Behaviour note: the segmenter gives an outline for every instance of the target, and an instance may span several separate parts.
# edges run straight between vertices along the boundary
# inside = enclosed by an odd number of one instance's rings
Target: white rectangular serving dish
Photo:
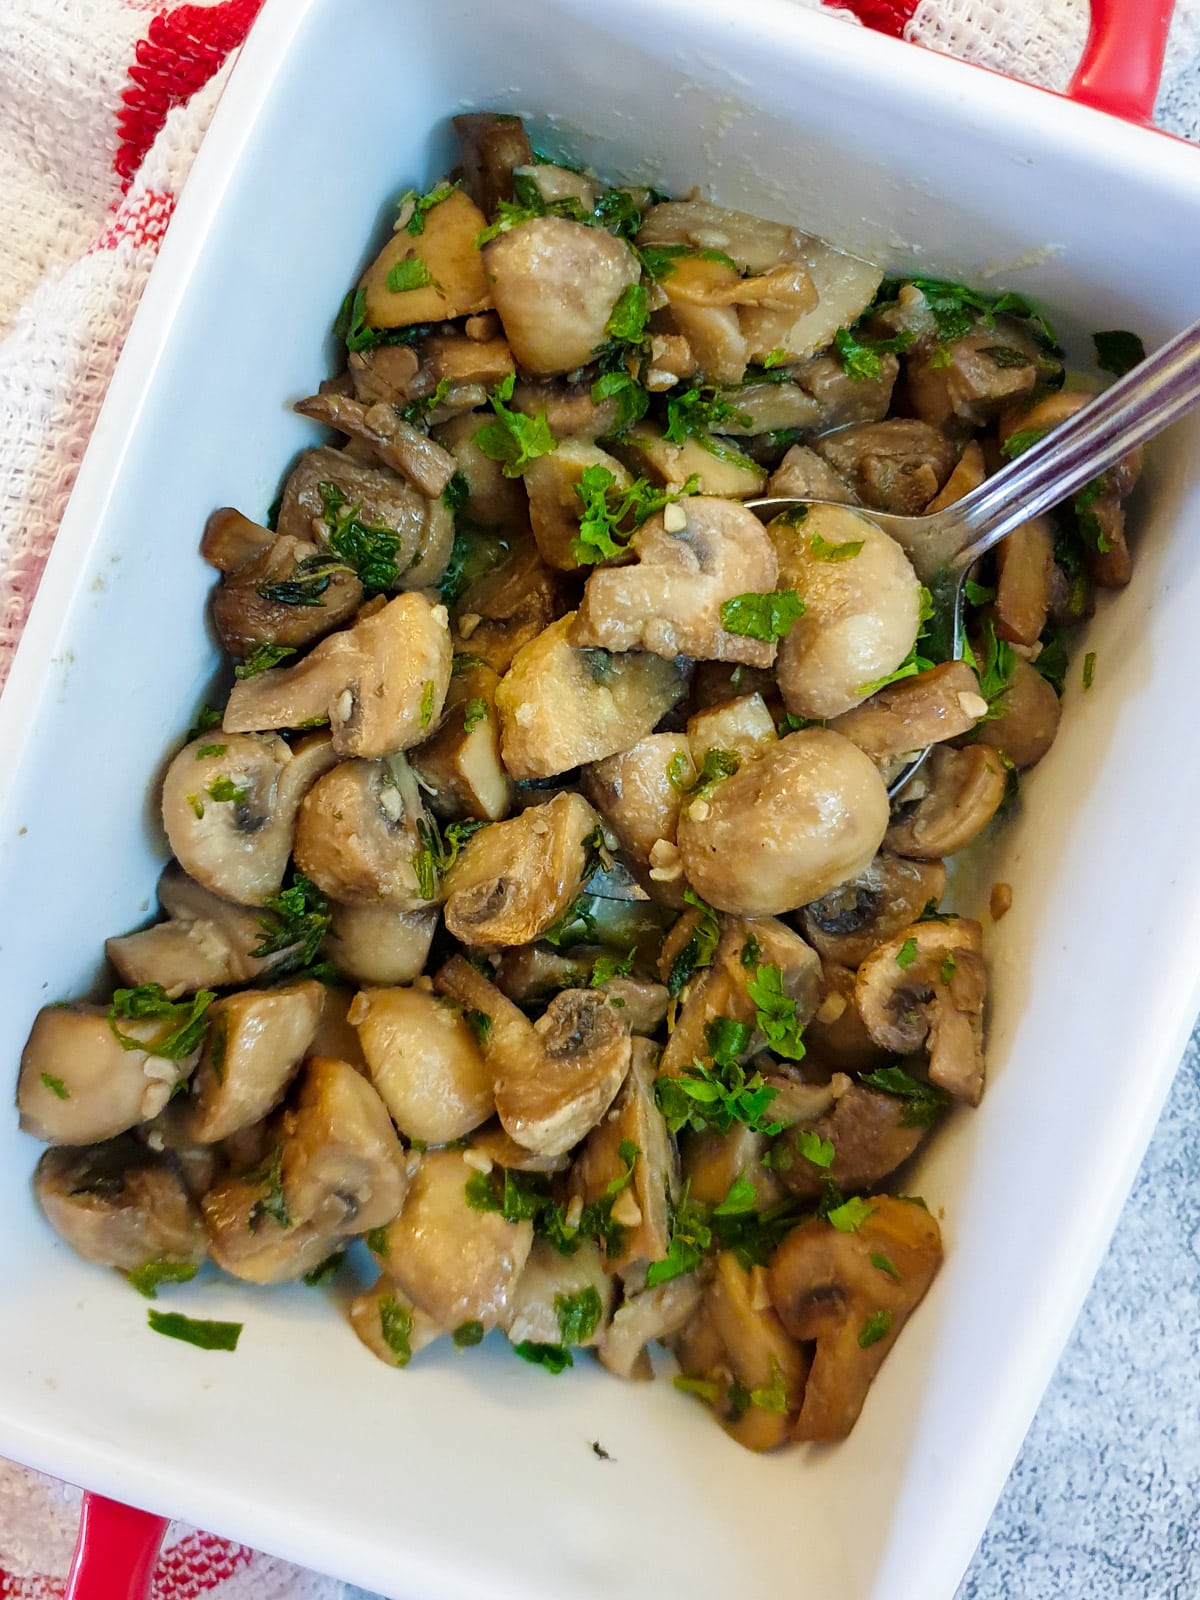
[[[915,1182],[945,1218],[947,1266],[887,1363],[847,1444],[755,1459],[667,1386],[622,1385],[588,1363],[556,1381],[489,1346],[466,1357],[439,1346],[397,1375],[367,1354],[323,1295],[300,1287],[262,1292],[215,1280],[169,1293],[171,1306],[246,1323],[236,1356],[200,1352],[149,1333],[144,1304],[113,1274],[86,1266],[49,1235],[28,1194],[37,1148],[8,1115],[0,1124],[0,1451],[66,1478],[409,1600],[655,1600],[801,1591],[842,1600],[948,1600],[971,1554],[1093,1275],[1176,1065],[1198,1001],[1200,745],[1174,713],[1189,681],[1200,602],[1200,428],[1192,422],[1158,445],[1141,505],[1135,580],[1089,627],[1097,680],[1085,698],[1072,671],[1063,730],[981,877],[1012,882],[1014,909],[989,935],[993,973],[989,1094],[938,1138]],[[642,176],[794,223],[889,264],[996,282],[1042,296],[1070,332],[1132,325],[1153,343],[1200,313],[1193,244],[1200,226],[1200,153],[1037,92],[772,0],[505,0],[268,0],[201,152],[121,360],[0,708],[6,792],[0,805],[0,1056],[12,1074],[36,1007],[92,984],[103,938],[147,916],[162,855],[153,795],[162,757],[201,701],[218,659],[203,615],[212,577],[196,553],[204,517],[218,503],[264,513],[284,466],[312,433],[287,407],[329,369],[331,315],[388,218],[390,197],[449,163],[448,114],[470,106],[515,109],[608,175]]]

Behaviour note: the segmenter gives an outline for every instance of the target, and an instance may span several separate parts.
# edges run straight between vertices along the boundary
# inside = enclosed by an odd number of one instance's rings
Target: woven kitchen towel
[[[234,54],[261,0],[209,0],[163,8],[152,0],[0,0],[0,685],[4,678],[126,330]],[[960,1595],[962,1600],[1189,1600],[1200,1593],[1200,1433],[1195,1404],[1200,1321],[1200,1192],[1188,1165],[1200,1139],[1200,1060],[1194,1040],[1099,1279]],[[1051,88],[1066,85],[1086,30],[1087,0],[844,0],[851,19]],[[12,1464],[0,1462],[0,1600],[50,1600],[61,1595],[75,1530],[78,1492]],[[156,1581],[154,1600],[353,1600],[359,1591],[182,1526],[172,1527]],[[1171,131],[1200,140],[1200,0],[1180,0],[1156,117]]]

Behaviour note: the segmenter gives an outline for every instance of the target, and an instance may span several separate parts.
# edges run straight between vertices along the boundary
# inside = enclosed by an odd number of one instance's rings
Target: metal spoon
[[[1189,411],[1200,399],[1200,325],[1199,321],[1180,333],[978,488],[945,509],[928,516],[906,516],[869,510],[859,512],[896,540],[905,549],[919,578],[932,592],[938,635],[951,639],[954,660],[964,656],[963,605],[964,585],[972,565],[1020,525],[1069,497]],[[745,501],[748,508],[772,518],[796,507],[832,502],[782,497],[766,497]],[[928,748],[916,755],[888,785],[893,798],[915,774],[928,754]]]

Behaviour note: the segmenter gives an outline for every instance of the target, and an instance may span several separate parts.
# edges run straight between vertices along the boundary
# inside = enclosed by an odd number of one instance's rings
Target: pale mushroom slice
[[[498,821],[507,815],[512,805],[513,785],[500,756],[500,721],[494,701],[500,677],[482,659],[458,671],[458,663],[471,658],[458,657],[453,671],[439,728],[410,754],[410,761],[429,797],[430,808],[442,819],[452,821],[467,819]]]
[[[918,919],[930,906],[936,910],[946,889],[946,871],[939,858],[915,861],[882,849],[863,873],[832,891],[829,895],[802,908],[799,915],[805,938],[827,960],[856,969],[872,949]]]
[[[739,324],[738,309],[734,298],[746,283],[732,261],[698,255],[677,257],[658,285],[667,303],[669,323],[685,341],[698,372],[712,384],[741,385],[749,359],[746,340]]]
[[[348,1307],[348,1319],[359,1340],[387,1366],[403,1369],[410,1360],[447,1331],[419,1307],[412,1303],[385,1274],[369,1289],[355,1296]]]
[[[1045,627],[1050,608],[1054,567],[1055,528],[1050,516],[1039,516],[1019,525],[996,548],[995,629],[998,638],[1029,648],[1036,646]]]
[[[690,435],[680,444],[667,439],[661,424],[644,418],[609,443],[613,454],[636,476],[648,476],[653,483],[680,491],[695,477],[703,495],[741,501],[761,493],[767,478],[767,471],[727,439],[718,440]]]
[[[415,910],[404,910],[385,904],[334,904],[324,950],[341,974],[363,985],[409,984],[423,972],[440,917],[436,906]]]
[[[294,845],[296,864],[300,871],[334,900],[360,906],[387,906],[397,911],[423,911],[437,893],[434,881],[423,883],[417,867],[425,849],[418,826],[426,820],[415,779],[401,757],[388,762],[356,760],[341,763],[319,780],[305,797],[297,821]]]
[[[610,474],[613,488],[620,491],[630,487],[632,479],[621,463],[606,451],[586,440],[570,438],[562,440],[556,450],[532,461],[522,476],[528,496],[528,514],[534,537],[543,558],[550,566],[563,571],[576,571],[580,564],[573,550],[574,543],[579,540],[582,503],[578,488],[586,469],[602,468]]]
[[[597,1124],[613,1102],[629,1069],[632,1047],[630,1032],[600,991],[562,990],[535,1024],[463,957],[455,956],[441,969],[435,981],[437,988],[466,1007],[480,1038],[484,1059],[494,1078],[496,1109],[505,1131],[520,1144],[543,1155],[559,1155],[572,1148]]]
[[[732,753],[739,761],[753,759],[779,738],[775,722],[760,692],[753,692],[701,709],[688,719],[687,739],[702,786],[706,784],[711,765],[708,759],[711,751]]]
[[[886,849],[900,856],[924,861],[936,860],[959,851],[979,835],[997,813],[1007,793],[1009,772],[999,752],[981,742],[958,749],[942,746],[933,748],[921,769],[901,792],[885,840]]]
[[[660,1048],[647,1039],[634,1039],[629,1073],[610,1112],[588,1136],[576,1158],[571,1173],[571,1192],[588,1205],[612,1199],[610,1218],[621,1228],[619,1251],[607,1247],[616,1240],[606,1240],[604,1267],[608,1273],[665,1258],[671,1243],[670,1205],[679,1193],[679,1161],[654,1095]]]
[[[297,402],[293,408],[302,415],[324,423],[370,445],[380,462],[407,480],[421,493],[431,499],[442,495],[455,470],[454,457],[427,435],[402,418],[393,405],[382,403],[368,405],[347,396],[325,392]]]
[[[638,283],[641,273],[640,260],[628,244],[606,232],[562,217],[544,216],[518,225],[485,246],[482,257],[495,305],[518,367],[534,376],[567,373],[589,362],[607,339],[606,325],[622,292]]]
[[[461,652],[483,661],[500,675],[506,673],[520,650],[534,641],[553,623],[568,603],[563,577],[544,562],[531,535],[526,531],[523,536],[507,537],[508,554],[471,581],[455,603],[455,626],[462,640]]]
[[[859,969],[855,992],[862,1017],[873,1038],[886,1049],[906,1055],[926,1046],[929,1053],[929,1080],[954,1097],[978,1105],[984,1084],[983,1009],[987,983],[980,924],[972,919],[956,918],[913,924],[873,952]]]
[[[599,1246],[591,1239],[581,1239],[574,1253],[566,1256],[543,1239],[536,1239],[513,1294],[511,1312],[504,1329],[512,1345],[527,1343],[587,1347],[598,1344],[608,1321],[614,1297],[613,1281],[606,1273]]]
[[[707,798],[692,802],[681,814],[676,837],[687,879],[699,895],[715,908],[746,916],[775,915],[811,902],[865,869],[879,848],[888,824],[888,799],[883,781],[871,760],[846,738],[831,730],[811,727],[781,739],[716,786]]]
[[[628,749],[585,767],[580,779],[581,788],[617,838],[621,852],[640,884],[652,897],[669,905],[682,906],[686,886],[674,839],[684,792],[697,780],[688,738],[678,733],[648,734]]]
[[[796,1040],[817,1009],[820,997],[821,966],[816,954],[797,933],[775,918],[747,919],[727,916],[723,921],[719,939],[709,964],[691,981],[663,1054],[662,1073],[672,1077],[689,1069],[696,1058],[707,1058],[711,1053],[707,1032],[721,1017],[747,1027],[743,1059],[772,1044],[762,1030],[760,1015],[749,986],[762,977],[764,968],[775,968],[780,1013],[786,1013]]]
[[[779,567],[767,530],[754,514],[732,501],[705,496],[688,496],[648,519],[635,532],[627,548],[637,559],[633,565],[603,566],[590,573],[569,637],[572,645],[621,652],[645,650],[669,660],[680,655],[769,667],[775,659],[775,641],[727,628],[731,603],[774,595]]]
[[[1021,770],[1031,768],[1046,754],[1056,736],[1061,713],[1061,703],[1053,687],[1030,663],[1019,658],[1014,662],[1006,688],[994,708],[995,714],[980,726],[976,737],[981,743],[992,746],[1007,762]]]
[[[647,1348],[652,1341],[667,1340],[685,1326],[700,1304],[703,1288],[699,1273],[693,1272],[643,1290],[628,1297],[617,1310],[605,1331],[598,1347],[599,1360],[613,1374],[622,1378],[643,1381],[652,1379],[654,1374]]]
[[[161,813],[169,844],[185,873],[209,891],[235,903],[260,906],[280,890],[292,850],[297,812],[309,788],[338,760],[327,734],[312,734],[293,747],[274,734],[224,734],[215,729],[186,745],[169,765],[163,783]]]
[[[872,1211],[855,1232],[842,1232],[821,1219],[804,1223],[787,1236],[774,1255],[768,1274],[771,1301],[785,1329],[795,1340],[817,1343],[800,1413],[790,1436],[797,1441],[833,1441],[845,1438],[857,1420],[871,1384],[904,1325],[928,1289],[943,1259],[938,1222],[918,1203],[879,1195],[871,1200]]]
[[[371,1079],[399,1130],[410,1139],[436,1144],[454,1142],[481,1125],[495,1112],[492,1079],[463,1008],[420,987],[365,988],[354,1000],[347,1015],[358,1034]]]
[[[498,1211],[476,1209],[469,1204],[466,1184],[476,1174],[459,1151],[426,1152],[416,1170],[401,1214],[387,1229],[385,1247],[380,1259],[387,1276],[442,1328],[453,1330],[468,1322],[479,1322],[485,1331],[507,1321],[512,1313],[518,1282],[532,1248],[533,1230],[531,1221],[508,1222]]]
[[[422,230],[414,235],[406,226],[396,230],[362,278],[367,324],[372,327],[389,328],[440,321],[478,313],[492,305],[477,239],[488,220],[464,191],[450,187],[445,198],[424,212]]]
[[[200,552],[204,560],[223,573],[233,573],[245,567],[268,552],[280,536],[276,532],[253,521],[233,507],[220,507],[209,514],[201,540]]]
[[[916,750],[970,733],[988,714],[988,704],[980,693],[977,676],[967,661],[954,660],[924,670],[885,687],[860,704],[834,719],[829,725],[880,764]]]
[[[171,1156],[150,1151],[132,1139],[123,1138],[85,1148],[53,1148],[44,1152],[34,1174],[34,1194],[51,1227],[85,1260],[129,1273],[168,1265],[195,1269],[208,1255],[199,1213]]]
[[[810,1358],[788,1335],[770,1301],[765,1274],[760,1266],[747,1271],[730,1251],[719,1253],[699,1307],[673,1344],[683,1377],[675,1383],[708,1403],[725,1432],[747,1449],[762,1452],[785,1442],[792,1421],[801,1409]]]
[[[581,795],[569,791],[506,822],[497,822],[472,835],[444,879],[446,927],[455,938],[470,946],[519,946],[535,940],[563,916],[582,888],[589,861],[588,841],[600,826],[597,814]]]
[[[308,1224],[326,1239],[338,1239],[388,1225],[401,1209],[408,1183],[404,1154],[383,1101],[372,1086],[350,1063],[316,1056],[305,1065],[295,1106],[283,1114],[280,1179],[283,1202],[293,1222]]]
[[[259,958],[252,953],[263,943],[265,931],[259,913],[221,898],[188,877],[175,861],[167,865],[158,884],[158,898],[168,920],[129,934],[107,939],[104,952],[124,983],[132,987],[158,983],[172,999],[205,988],[218,988],[254,982],[290,957],[293,952],[285,949]]]
[[[915,644],[921,619],[922,586],[903,548],[877,526],[847,507],[811,506],[804,515],[796,512],[775,519],[767,529],[779,560],[780,586],[800,593],[806,609],[779,643],[776,667],[779,687],[789,712],[814,719],[835,717],[866,700],[875,682],[888,677],[902,665]]]
[[[247,990],[218,999],[209,1010],[209,1029],[192,1085],[193,1098],[188,1119],[189,1134],[199,1143],[213,1144],[263,1119],[278,1105],[313,1041],[324,1005],[324,989],[320,983],[308,981],[266,990]]]
[[[937,1107],[881,1092],[843,1078],[835,1078],[830,1093],[834,1095],[832,1107],[818,1116],[800,1119],[776,1138],[770,1153],[772,1171],[790,1193],[804,1200],[817,1200],[830,1180],[846,1193],[876,1186],[913,1154],[928,1132]],[[821,1165],[831,1145],[834,1154],[828,1164]],[[813,1150],[819,1151],[821,1160],[812,1160]],[[913,1108],[919,1105],[921,1114],[914,1116]]]
[[[165,1023],[159,1015],[111,1021],[108,1007],[77,1003],[44,1007],[37,1015],[22,1054],[16,1099],[22,1128],[48,1144],[83,1146],[108,1140],[156,1116],[196,1066],[200,1043],[180,1058],[152,1054],[152,1047],[163,1042]],[[142,1041],[147,1050],[121,1042],[126,1041]]]
[[[334,754],[383,757],[406,749],[427,737],[438,724],[450,680],[452,650],[446,609],[410,592],[361,615],[353,627],[325,638],[297,666],[274,668],[240,680],[232,689],[222,723],[227,733],[298,727],[317,719],[329,719]]]
[[[518,652],[496,691],[496,706],[501,718],[501,752],[509,773],[517,780],[547,778],[625,750],[649,733],[686,692],[687,665],[640,652],[615,654],[603,649],[575,648],[569,640],[576,613],[567,612]]]
[[[222,1179],[205,1193],[200,1203],[211,1257],[223,1270],[242,1281],[263,1285],[293,1281],[319,1266],[336,1247],[335,1242],[310,1223],[293,1220],[282,1195],[279,1164],[280,1146],[276,1143],[256,1170]]]
[[[492,1121],[471,1135],[467,1145],[470,1153],[469,1163],[477,1163],[475,1170],[490,1170],[493,1166],[506,1170],[552,1174],[565,1172],[570,1164],[569,1152],[553,1156],[545,1156],[529,1150],[515,1141],[503,1130],[498,1121]]]

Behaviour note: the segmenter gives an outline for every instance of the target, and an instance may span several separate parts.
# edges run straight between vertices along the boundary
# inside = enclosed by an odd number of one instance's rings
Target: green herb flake
[[[481,1321],[477,1320],[468,1320],[458,1325],[453,1331],[452,1337],[455,1345],[460,1349],[473,1347],[478,1345],[482,1342],[485,1335],[485,1330]]]
[[[613,340],[630,345],[640,345],[645,338],[647,321],[649,316],[648,291],[643,284],[631,284],[622,290],[606,323],[605,330]]]
[[[573,1295],[556,1294],[554,1301],[555,1314],[563,1346],[583,1345],[593,1336],[602,1318],[603,1308],[599,1294],[595,1287],[589,1286]]]
[[[629,976],[636,953],[636,947],[630,949],[622,958],[614,954],[602,954],[596,958],[589,980],[589,987],[598,988],[616,979]]]
[[[692,799],[706,799],[719,783],[736,774],[740,767],[740,759],[736,753],[711,746],[705,753],[698,775],[688,781],[687,777],[688,759],[680,752],[673,756],[668,768],[668,776],[673,785],[684,795]]]
[[[896,1281],[902,1281],[902,1275],[886,1254],[875,1252],[870,1255],[870,1262],[876,1269],[884,1273]]]
[[[275,1145],[270,1155],[260,1168],[246,1179],[249,1183],[261,1186],[262,1193],[250,1208],[248,1220],[251,1231],[256,1230],[263,1217],[269,1217],[282,1229],[288,1229],[293,1225],[283,1188],[282,1171],[283,1148],[281,1143]]]
[[[1001,453],[1009,460],[1013,460],[1044,438],[1050,430],[1046,427],[1034,427],[1013,432],[1004,441],[1001,447]]]
[[[849,328],[839,328],[835,333],[833,342],[835,351],[847,376],[857,380],[877,380],[882,374],[882,357],[886,354],[904,353],[912,344],[916,335],[910,330],[903,330],[893,337],[876,340],[861,341]]]
[[[1096,652],[1090,650],[1084,657],[1082,669],[1082,686],[1084,690],[1090,689],[1094,683],[1096,659]]]
[[[201,1046],[208,1026],[207,1011],[216,996],[214,991],[202,988],[189,1000],[171,1001],[160,984],[147,984],[115,991],[108,1012],[109,1026],[125,1051],[137,1050],[158,1058],[179,1061],[189,1056]],[[156,1017],[163,1024],[157,1035],[147,1041],[122,1032],[117,1022],[141,1020]]]
[[[860,1348],[866,1349],[887,1337],[893,1326],[894,1319],[892,1311],[884,1309],[874,1312],[867,1320],[859,1334],[858,1341]]]
[[[205,791],[214,802],[241,805],[248,799],[251,791],[249,786],[238,786],[228,775],[219,775],[210,782]]]
[[[465,1020],[480,1047],[486,1047],[490,1040],[493,1029],[493,1020],[491,1016],[481,1010],[469,1009],[465,1013]]]
[[[222,743],[208,743],[198,748],[195,753],[195,759],[200,760],[208,758],[219,758],[227,754],[227,745]]]
[[[940,974],[941,981],[945,986],[950,983],[957,969],[956,961],[952,953],[948,952],[941,963]]]
[[[911,966],[918,956],[918,946],[915,938],[911,937],[903,942],[895,958],[896,963],[903,971]]]
[[[616,401],[616,417],[611,432],[618,436],[646,414],[650,401],[650,394],[624,366],[617,366],[612,371],[604,372],[593,382],[590,393],[593,403],[600,405],[608,401]]]
[[[785,364],[794,359],[789,351],[779,346],[763,356],[761,365],[766,370],[771,370]]]
[[[483,697],[473,697],[466,702],[463,715],[463,732],[469,734],[482,722],[486,721],[488,716],[488,703]]]
[[[432,286],[434,282],[427,265],[418,255],[400,259],[393,264],[387,273],[386,284],[388,291],[394,293],[402,293]]]
[[[803,1130],[797,1134],[795,1142],[796,1149],[803,1158],[821,1169],[829,1169],[835,1157],[835,1148],[831,1140],[821,1136],[811,1130]]]
[[[156,1299],[158,1287],[162,1284],[188,1282],[195,1278],[198,1268],[195,1263],[184,1261],[152,1260],[126,1273],[128,1280],[138,1293],[151,1300]]]
[[[46,1072],[41,1072],[40,1080],[44,1087],[57,1098],[64,1101],[70,1098],[70,1092],[63,1080]]]
[[[929,1126],[948,1101],[946,1094],[936,1086],[916,1080],[900,1066],[890,1066],[860,1075],[860,1082],[869,1087],[906,1101],[901,1120],[903,1126]]]
[[[238,1323],[198,1320],[176,1313],[169,1313],[148,1309],[148,1327],[161,1335],[188,1343],[201,1349],[231,1352],[236,1350],[243,1325]]]
[[[465,675],[487,664],[482,657],[466,653],[457,653],[452,657],[451,677]]]
[[[757,1204],[757,1192],[752,1182],[744,1176],[739,1176],[731,1186],[724,1199],[714,1209],[713,1217],[723,1217],[744,1215],[755,1211]]]
[[[425,223],[428,212],[451,196],[458,185],[447,182],[443,182],[424,195],[410,188],[398,201],[398,214],[405,219],[402,225],[411,236],[420,236],[425,230]]]
[[[380,1331],[385,1345],[391,1352],[397,1367],[402,1368],[407,1366],[412,1357],[411,1340],[413,1328],[413,1314],[394,1294],[385,1294],[379,1300]]]
[[[756,937],[752,934],[746,938],[740,953],[740,959],[742,967],[747,970],[752,970],[758,966],[761,958],[761,947]]]
[[[729,255],[714,249],[697,248],[684,244],[669,244],[658,246],[642,246],[638,251],[646,274],[656,282],[674,273],[677,261],[686,258],[704,260],[727,266],[736,271],[736,263]]]
[[[835,563],[855,558],[860,554],[865,544],[864,540],[833,543],[826,541],[818,531],[811,536],[809,548],[814,558],[823,562]]]
[[[424,685],[420,703],[420,727],[424,729],[428,728],[433,718],[436,690],[436,686],[434,680],[427,680]]]
[[[686,1191],[672,1217],[671,1239],[666,1258],[649,1264],[645,1286],[652,1288],[695,1270],[712,1241],[712,1233],[701,1208],[688,1200]]]
[[[356,574],[368,594],[384,593],[392,589],[399,576],[400,537],[393,528],[365,524],[360,519],[361,504],[351,502],[337,484],[323,480],[318,485],[327,532],[326,537],[327,550],[300,563],[296,571],[326,569],[332,560]]]
[[[284,660],[296,654],[296,649],[266,642],[261,642],[254,647],[244,661],[235,666],[235,677],[242,679],[249,678],[276,667]]]
[[[574,1365],[573,1358],[569,1350],[560,1345],[542,1343],[528,1340],[511,1345],[514,1353],[528,1363],[539,1366],[548,1372],[557,1375]]]
[[[787,635],[793,623],[805,614],[806,607],[795,590],[782,590],[770,594],[752,593],[741,594],[723,602],[720,609],[721,626],[728,632],[772,643]]]
[[[796,1001],[785,993],[781,968],[773,964],[762,964],[756,968],[754,977],[747,981],[747,991],[756,1008],[756,1023],[771,1050],[786,1059],[800,1061],[806,1053],[801,1037],[802,1026],[797,1016]]]
[[[1092,334],[1097,364],[1101,370],[1121,376],[1146,359],[1145,347],[1140,337],[1126,330],[1109,330]]]
[[[670,997],[676,999],[696,972],[710,965],[720,936],[720,925],[715,911],[690,888],[684,891],[684,902],[702,912],[689,938],[673,962],[667,984]]]
[[[700,478],[694,474],[676,491],[657,489],[645,478],[637,478],[627,489],[618,489],[614,474],[602,465],[594,464],[583,469],[574,490],[581,507],[579,534],[572,541],[572,554],[581,565],[612,559],[625,554],[628,538],[651,516],[699,490]]]
[[[283,959],[270,965],[273,978],[297,973],[312,968],[332,921],[332,911],[327,897],[301,873],[295,873],[290,886],[264,901],[258,921],[262,934],[259,944],[251,951],[252,958],[262,960],[281,954]]]
[[[980,607],[993,602],[996,598],[996,591],[994,587],[985,587],[968,578],[964,585],[964,596],[968,604],[975,607]]]
[[[387,1226],[381,1226],[368,1230],[363,1237],[369,1250],[379,1259],[386,1259],[390,1254],[390,1240]]]
[[[717,1380],[677,1374],[673,1379],[673,1386],[680,1391],[693,1395],[715,1409],[721,1400],[723,1392],[723,1385]]]
[[[848,1234],[856,1233],[875,1209],[869,1202],[860,1197],[852,1197],[827,1212],[826,1219],[837,1231]]]
[[[332,1253],[308,1272],[303,1275],[303,1282],[309,1287],[318,1287],[330,1280],[336,1275],[345,1259],[345,1250],[340,1250]]]
[[[534,418],[508,407],[506,402],[512,399],[515,386],[515,373],[509,373],[491,394],[490,401],[496,420],[479,429],[474,436],[476,445],[488,458],[501,464],[504,476],[512,478],[519,477],[533,460],[557,450],[557,442],[551,432],[545,409]]]

